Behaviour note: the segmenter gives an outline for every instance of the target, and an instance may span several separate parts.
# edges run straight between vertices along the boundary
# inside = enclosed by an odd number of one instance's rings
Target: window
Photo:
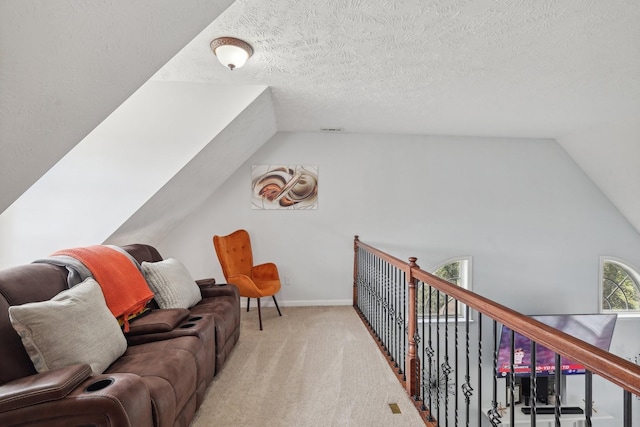
[[[429,313],[425,307],[430,307],[432,319],[436,317],[452,319],[456,316],[456,302],[453,298],[438,292],[436,289],[431,288],[431,295],[429,295],[429,286],[420,282],[418,290],[418,316],[424,317],[428,317]],[[434,270],[432,274],[462,288],[470,289],[471,267],[471,257],[464,257],[447,261]],[[464,320],[464,306],[458,303],[457,310],[457,317]]]
[[[632,267],[623,261],[607,257],[601,258],[601,303],[600,308],[602,312],[635,313],[640,313],[640,274]]]

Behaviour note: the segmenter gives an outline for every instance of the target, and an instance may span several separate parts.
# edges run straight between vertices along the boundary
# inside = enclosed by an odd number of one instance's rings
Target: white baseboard
[[[353,301],[350,299],[346,300],[296,300],[282,301],[278,300],[278,306],[283,307],[315,306],[348,306],[353,305]],[[273,299],[269,297],[261,298],[261,307],[275,307]],[[241,307],[246,308],[247,298],[245,297],[241,297]],[[257,307],[257,303],[255,299],[251,299],[250,307]]]

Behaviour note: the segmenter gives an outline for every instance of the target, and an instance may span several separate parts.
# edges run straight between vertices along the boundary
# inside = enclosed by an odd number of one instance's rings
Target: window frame
[[[458,262],[461,263],[459,273],[460,284],[456,285],[464,289],[472,291],[472,272],[473,264],[471,256],[457,256],[443,261],[435,267],[428,270],[432,275],[441,268],[450,264]],[[460,307],[457,318],[458,322],[466,320],[465,313],[466,304],[460,303]],[[418,323],[426,322],[428,318],[428,313],[418,313]],[[447,322],[455,322],[456,318],[450,313],[451,315],[447,318],[440,317],[440,323]],[[470,313],[469,321],[473,321],[473,315],[471,310]],[[435,322],[435,315],[432,314],[432,322]]]
[[[600,256],[598,283],[598,313],[616,313],[620,317],[640,317],[640,308],[633,310],[607,310],[603,308],[603,303],[605,299],[603,294],[604,290],[603,284],[605,263],[612,263],[623,269],[638,286],[638,295],[640,295],[640,271],[631,263],[619,258],[611,256]]]

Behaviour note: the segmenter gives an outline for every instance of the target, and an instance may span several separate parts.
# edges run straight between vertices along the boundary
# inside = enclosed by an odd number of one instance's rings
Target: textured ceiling
[[[468,0],[408,1],[322,0],[238,0],[153,77],[162,80],[222,82],[236,84],[262,84],[271,86],[279,130],[315,130],[338,127],[351,132],[548,137],[556,138],[601,123],[635,121],[640,117],[640,9],[639,1],[549,0]],[[255,53],[244,68],[230,72],[219,65],[208,47],[214,37],[229,35],[241,38],[252,44]]]

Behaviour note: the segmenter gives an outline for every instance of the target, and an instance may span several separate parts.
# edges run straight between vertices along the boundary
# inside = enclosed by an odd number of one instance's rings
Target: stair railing
[[[594,410],[591,404],[592,375],[596,374],[622,389],[622,401],[623,427],[631,427],[632,409],[632,395],[640,396],[640,366],[470,291],[454,285],[419,268],[413,256],[406,262],[362,242],[355,235],[354,244],[354,273],[353,296],[354,306],[400,380],[420,411],[427,426],[479,425],[481,418],[486,417],[493,426],[499,426],[508,414],[510,426],[515,424],[515,404],[505,409],[497,396],[498,326],[503,325],[512,330],[511,369],[508,375],[510,386],[506,396],[515,403],[515,383],[513,333],[519,333],[531,340],[534,356],[535,346],[542,345],[556,353],[556,372],[560,371],[560,357],[565,356],[586,368],[584,424],[590,426]],[[483,403],[483,377],[491,376],[491,402],[488,408]],[[492,365],[489,375],[483,375],[485,353],[491,350]],[[559,396],[555,403],[556,426],[560,426],[562,402]],[[531,395],[536,396],[537,375],[532,367],[531,380]],[[536,399],[532,398],[531,427],[536,425]],[[492,336],[491,347],[483,346],[484,335]],[[488,335],[482,331],[484,320],[492,326]],[[477,338],[474,343],[471,338],[474,333]]]

